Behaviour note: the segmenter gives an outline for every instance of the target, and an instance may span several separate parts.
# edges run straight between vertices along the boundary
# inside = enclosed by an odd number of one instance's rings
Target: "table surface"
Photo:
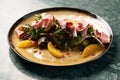
[[[1,0],[0,3],[0,35],[0,49],[1,53],[0,58],[0,80],[120,80],[120,34],[120,0]],[[67,67],[54,67],[39,65],[34,64],[26,61],[22,59],[11,50],[8,44],[7,39],[7,35],[10,28],[16,20],[17,20],[24,15],[30,12],[40,9],[54,7],[62,7],[73,7],[87,10],[99,15],[109,23],[113,31],[114,36],[113,41],[113,42],[110,48],[107,52],[105,52],[107,53],[97,60],[86,64],[73,66]]]

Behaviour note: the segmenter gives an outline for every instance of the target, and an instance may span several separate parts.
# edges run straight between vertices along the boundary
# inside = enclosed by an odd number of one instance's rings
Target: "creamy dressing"
[[[25,50],[29,53],[33,53],[33,49],[31,48]]]
[[[23,48],[25,49],[21,48],[18,48],[16,44],[21,40],[17,37],[17,36],[15,32],[13,32],[12,37],[12,43],[15,49],[20,53],[17,53],[23,56],[27,59],[34,62],[42,64],[51,65],[59,66],[78,64],[86,62],[95,59],[93,58],[97,58],[103,51],[101,51],[97,53],[96,52],[94,56],[90,56],[86,58],[81,58],[80,54],[82,53],[80,52],[75,51],[77,52],[75,52],[69,51],[69,55],[68,52],[63,52],[64,56],[65,57],[59,58],[57,58],[51,55],[48,51],[49,50],[41,50],[41,53],[37,52],[39,51],[35,52],[34,52],[34,48]],[[93,19],[93,18],[89,16],[82,13],[75,12],[69,11],[61,11],[53,12],[55,11],[51,12],[53,11],[49,12],[48,13],[48,14],[52,14],[53,15],[58,19],[65,19],[63,18],[69,19],[69,20],[74,22],[75,25],[76,23],[84,21],[86,18],[89,19]],[[20,23],[21,24],[30,23],[33,21],[34,21],[35,17],[33,16],[29,18]],[[38,50],[40,49],[36,48],[35,49],[39,49]],[[74,15],[71,15],[72,14]]]
[[[36,52],[35,54],[34,52],[34,57],[38,59],[42,59],[42,55],[38,52]]]

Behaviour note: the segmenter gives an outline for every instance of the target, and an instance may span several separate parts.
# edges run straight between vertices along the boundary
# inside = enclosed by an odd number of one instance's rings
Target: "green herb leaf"
[[[22,30],[25,32],[23,33],[27,33],[28,30],[27,27],[22,27]]]
[[[90,43],[90,41],[86,39],[85,38],[82,42],[82,45],[85,47],[89,45]]]
[[[95,32],[94,31],[93,27],[92,27],[88,28],[88,29],[87,33],[91,35]]]
[[[38,14],[35,14],[36,18],[37,16],[37,20],[43,19],[42,18],[42,16]]]
[[[58,24],[59,24],[59,22],[56,18],[55,20],[55,23]]]
[[[28,23],[26,23],[25,26],[28,27],[26,26],[31,27],[33,27]]]
[[[104,43],[103,45],[102,41],[99,40],[98,37],[97,37],[94,35],[91,36],[95,39],[104,47]]]

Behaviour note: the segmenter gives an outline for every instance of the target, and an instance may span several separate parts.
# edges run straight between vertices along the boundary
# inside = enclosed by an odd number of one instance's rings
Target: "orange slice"
[[[34,46],[33,45],[33,41],[29,40],[23,40],[25,41],[21,41],[17,43],[17,46],[20,48],[26,48]]]
[[[48,45],[47,45],[49,53],[54,56],[57,57],[62,57],[63,55],[59,50],[55,48],[51,42],[48,42]]]
[[[86,58],[87,57],[100,51],[104,50],[104,47],[102,45],[98,44],[90,44],[90,45],[86,47],[83,51],[81,55],[82,58]]]

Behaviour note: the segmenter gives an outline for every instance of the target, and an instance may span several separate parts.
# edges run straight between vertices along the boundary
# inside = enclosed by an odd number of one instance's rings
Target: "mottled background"
[[[120,0],[0,0],[0,55],[0,80],[120,80],[120,34]],[[87,10],[96,14],[100,16],[107,21],[110,25],[113,31],[114,36],[113,41],[113,42],[110,48],[107,52],[105,52],[107,53],[97,60],[86,64],[73,66],[67,67],[53,67],[38,65],[31,63],[28,62],[22,59],[13,52],[9,47],[7,40],[7,35],[10,28],[15,21],[24,15],[30,12],[40,9],[52,7],[61,7],[59,6],[66,7],[71,7],[83,9]]]

